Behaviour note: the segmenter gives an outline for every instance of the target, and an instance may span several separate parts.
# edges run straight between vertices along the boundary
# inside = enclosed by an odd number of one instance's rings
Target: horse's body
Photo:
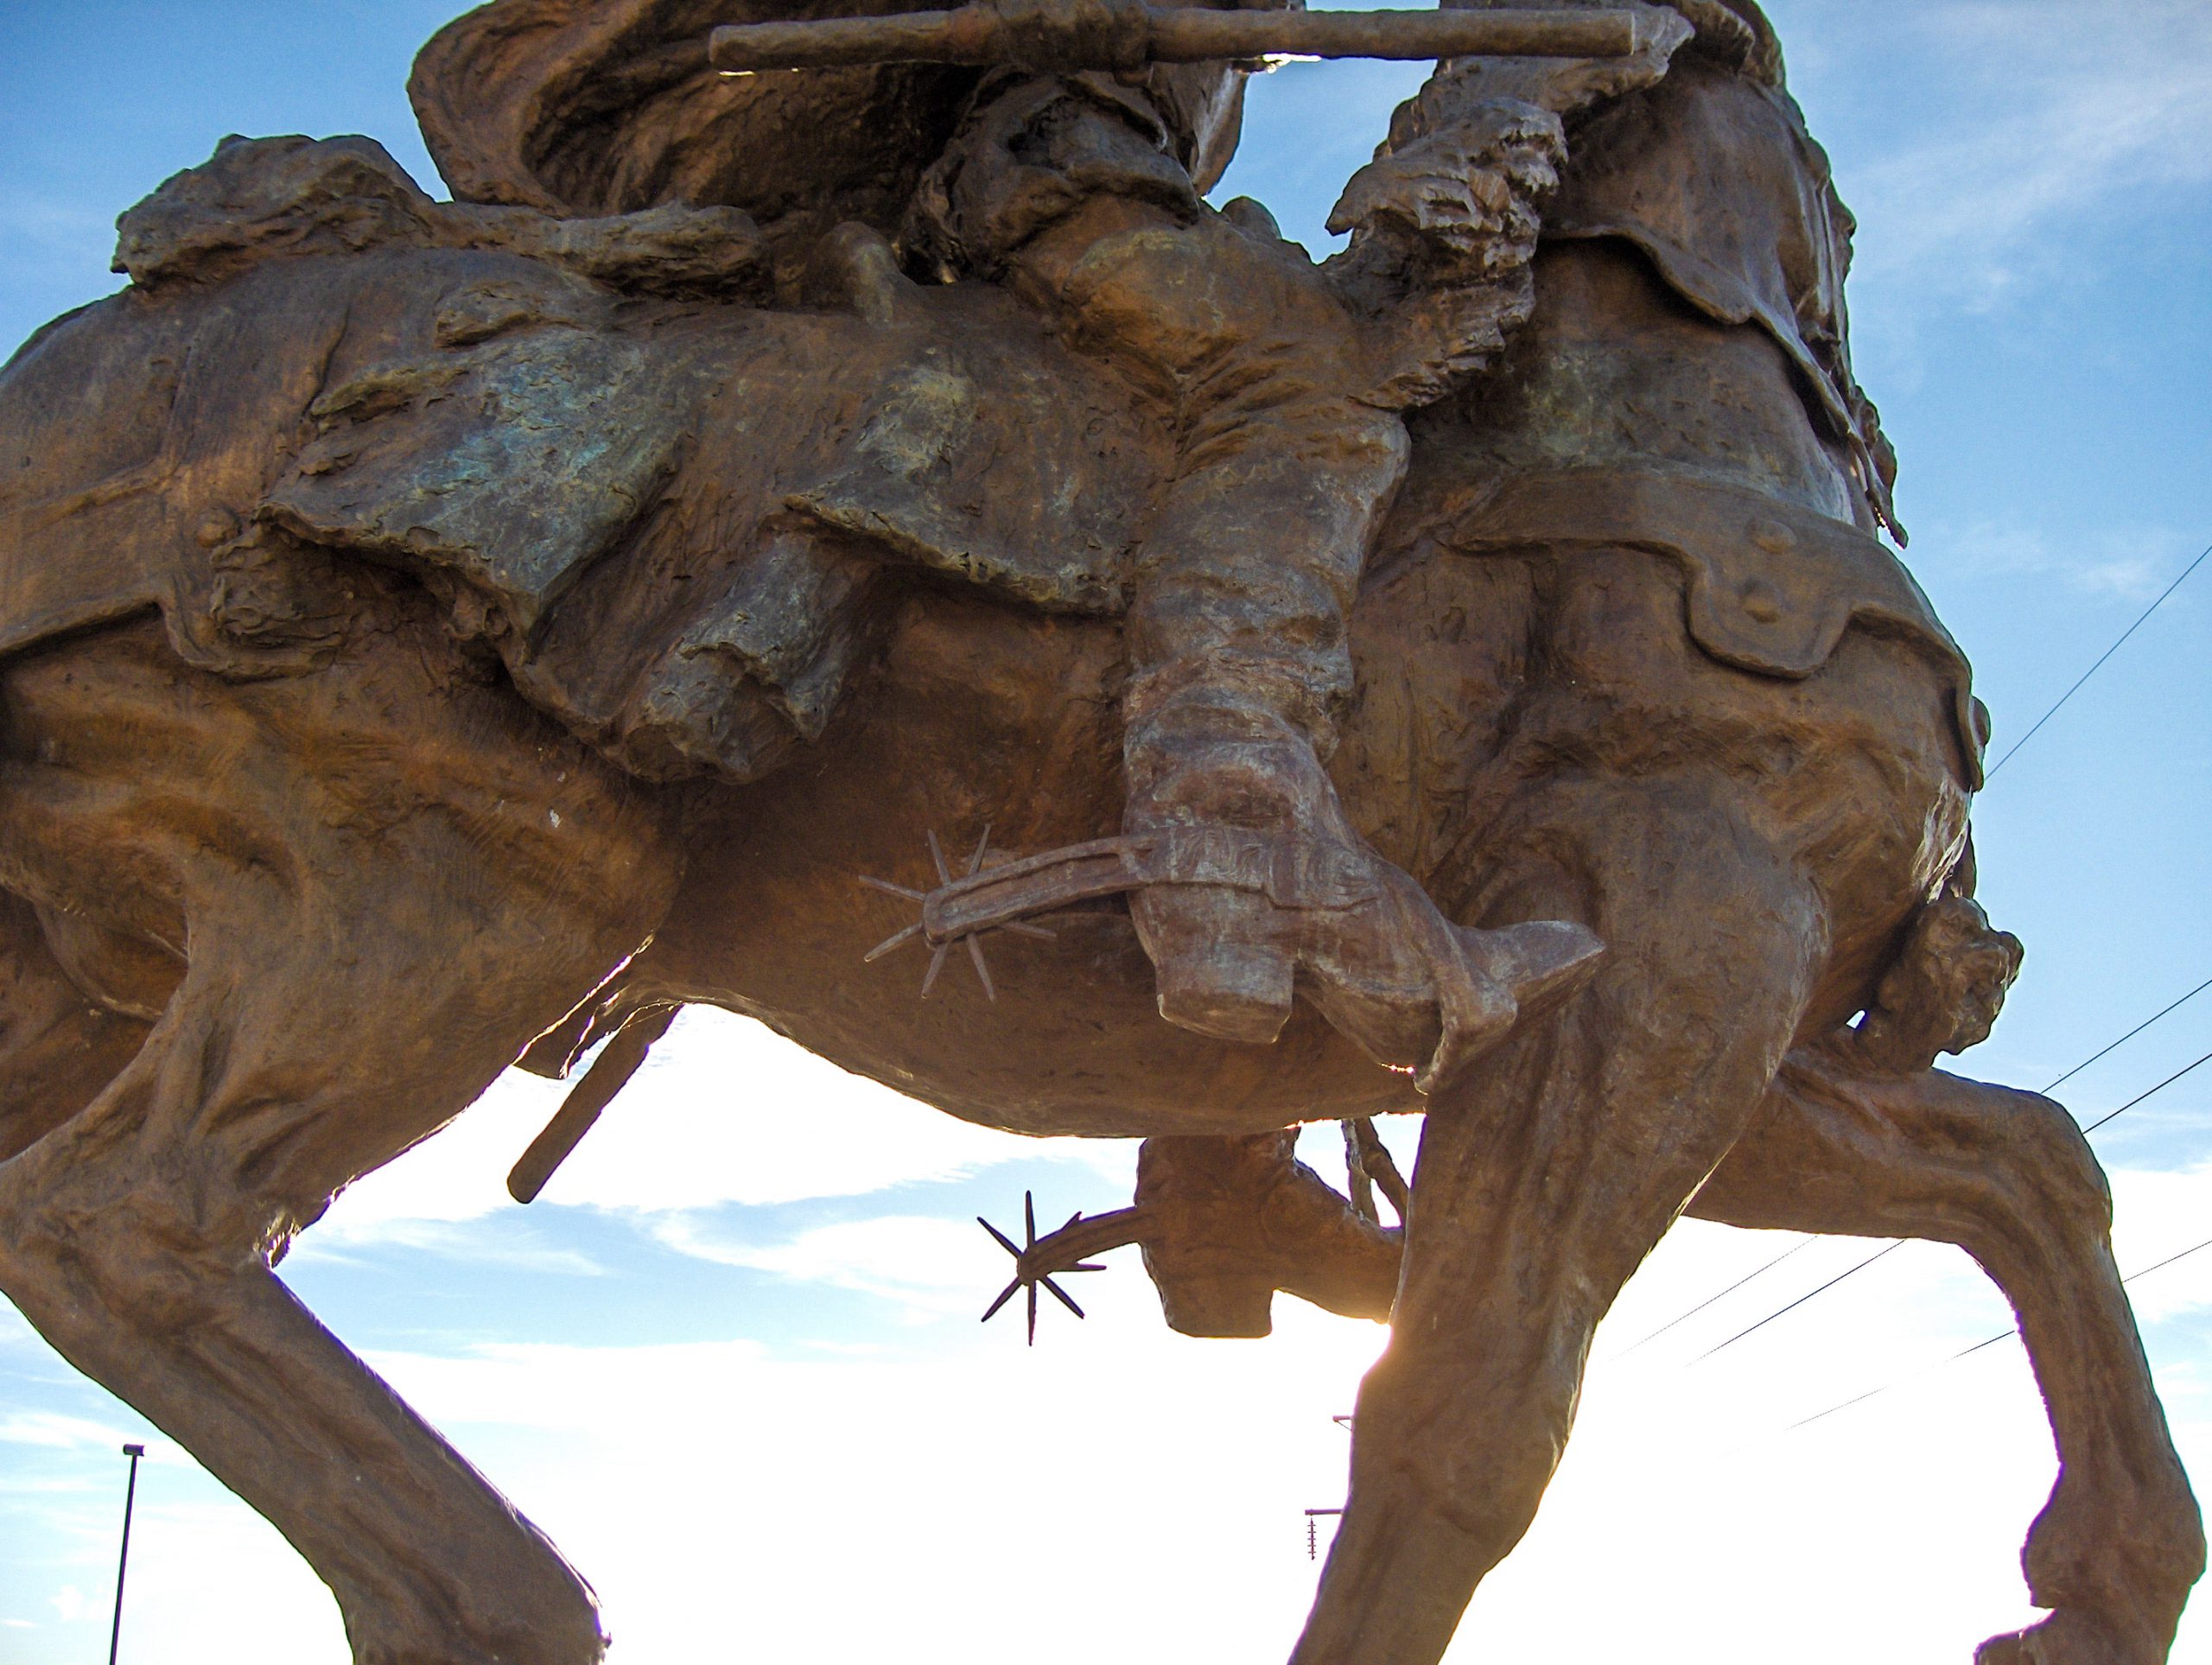
[[[162,1425],[285,1532],[339,1594],[358,1659],[378,1665],[582,1665],[601,1648],[588,1595],[540,1537],[289,1298],[267,1260],[344,1185],[436,1130],[570,1014],[696,1001],[753,1014],[822,1054],[963,1117],[1026,1133],[1230,1134],[1421,1106],[1408,1077],[1377,1066],[1308,1012],[1271,1049],[1213,1042],[1164,1025],[1126,912],[1070,912],[1051,942],[994,941],[996,1001],[963,974],[917,1001],[918,963],[861,956],[905,920],[860,874],[922,882],[928,831],[1022,855],[1102,836],[1119,824],[1118,623],[1109,610],[1042,607],[910,566],[882,573],[881,633],[826,733],[754,780],[643,781],[527,701],[397,553],[385,571],[334,556],[313,573],[329,629],[265,664],[195,651],[189,539],[222,546],[307,435],[202,429],[130,333],[162,311],[224,305],[223,289],[109,302],[28,354],[0,391],[0,419],[26,454],[71,384],[93,390],[35,464],[45,494],[7,524],[86,569],[83,612],[0,665],[0,885],[6,887],[10,1074],[0,1115],[0,1286],[63,1353]],[[2022,1312],[2067,1463],[2028,1564],[2051,1622],[1987,1656],[2057,1665],[2152,1665],[2202,1562],[2202,1542],[2103,1241],[2109,1211],[2094,1163],[2056,1106],[1831,1109],[1772,1090],[1786,1054],[1869,1007],[1901,934],[1959,857],[1975,766],[1955,654],[1865,585],[1786,575],[1770,556],[1872,518],[1845,445],[1822,431],[1792,359],[1764,330],[1699,315],[1625,245],[1597,238],[1551,245],[1537,267],[1538,309],[1494,381],[1432,413],[1353,620],[1361,691],[1333,767],[1360,829],[1462,924],[1577,918],[1609,945],[1592,983],[1430,1100],[1395,1338],[1360,1397],[1351,1507],[1298,1659],[1304,1665],[1415,1665],[1440,1655],[1474,1584],[1525,1529],[1565,1439],[1589,1334],[1620,1285],[1683,1209],[1768,1227],[1938,1236],[1974,1248]],[[1498,493],[1530,472],[1656,480],[1741,546],[1688,551],[1639,534],[1512,521]],[[363,334],[369,290],[348,300],[352,338],[247,353],[215,369],[314,398],[419,326],[404,307]],[[1768,640],[1820,610],[1837,617],[1810,649]],[[227,281],[323,283],[308,259]]]

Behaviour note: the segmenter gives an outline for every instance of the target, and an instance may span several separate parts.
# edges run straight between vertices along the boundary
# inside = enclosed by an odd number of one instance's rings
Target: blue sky
[[[1340,1500],[1344,1437],[1332,1425],[1382,1333],[1283,1301],[1268,1344],[1192,1343],[1167,1334],[1132,1255],[1084,1284],[1092,1322],[1054,1321],[1030,1354],[1010,1324],[975,1325],[1004,1263],[969,1217],[1104,1209],[1126,1199],[1133,1147],[1039,1145],[969,1129],[801,1056],[740,1020],[693,1014],[538,1205],[507,1204],[499,1180],[557,1094],[512,1078],[448,1134],[352,1192],[287,1266],[299,1291],[560,1541],[607,1598],[620,1665],[736,1658],[1056,1657],[1281,1660],[1311,1594],[1302,1509]],[[1898,446],[1912,566],[1974,661],[2003,751],[2212,538],[2212,18],[2200,0],[1779,0],[1792,83],[1862,225],[1851,296],[1859,370]],[[1865,1255],[1863,1243],[1817,1242],[1632,1356],[1630,1342],[1780,1253],[1790,1240],[1687,1225],[1662,1247],[1601,1335],[1577,1439],[1535,1532],[1480,1595],[1452,1657],[1964,1662],[1980,1637],[2030,1617],[2014,1558],[2051,1478],[2050,1445],[2016,1345],[1917,1374],[2010,1320],[1962,1255],[1911,1247],[1704,1364],[1697,1353]],[[107,289],[113,215],[231,132],[370,132],[431,183],[401,90],[411,50],[448,15],[445,0],[202,0],[194,6],[0,0],[0,346]],[[1970,1072],[2038,1087],[2212,973],[2212,903],[2203,834],[2212,806],[2211,562],[1995,778],[1976,812],[1985,901],[2030,952],[2005,1018]],[[0,1305],[0,1665],[81,1665],[105,1643],[125,1439],[149,1437],[124,1657],[334,1665],[345,1654],[329,1599],[284,1544],[126,1408],[80,1380]],[[1298,65],[1254,86],[1246,147],[1223,191],[1258,195],[1318,251],[1326,209],[1418,69]],[[2212,1064],[2098,1134],[2120,1198],[2119,1258],[2133,1269],[2212,1235]],[[2212,1250],[2138,1286],[2147,1343],[2184,1452],[2212,1477]],[[2212,991],[2069,1083],[2063,1096],[2088,1121],[2212,1049]],[[1897,1390],[1794,1433],[1800,1417],[1903,1376]],[[2212,1665],[2212,1621],[2193,1615],[2174,1657]]]

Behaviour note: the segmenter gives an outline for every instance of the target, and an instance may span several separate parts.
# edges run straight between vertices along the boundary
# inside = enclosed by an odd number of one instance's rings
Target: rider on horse
[[[1603,104],[1664,72],[1664,46],[1631,64],[1459,59],[1401,111],[1376,162],[1352,181],[1332,226],[1355,233],[1346,253],[1317,265],[1249,200],[1215,212],[1200,199],[1235,148],[1245,66],[1224,62],[1086,70],[1116,15],[1106,3],[1000,8],[1023,61],[983,73],[891,65],[721,82],[662,48],[699,21],[683,7],[499,0],[448,29],[419,60],[412,91],[439,164],[462,195],[579,213],[647,207],[680,189],[758,213],[785,290],[843,269],[833,289],[880,288],[888,313],[908,279],[976,280],[1011,293],[1059,344],[1129,389],[1170,449],[1116,580],[1126,625],[1124,832],[1185,839],[1130,900],[1170,1020],[1225,1039],[1271,1040],[1289,1015],[1297,977],[1330,1018],[1390,1063],[1427,1056],[1440,1017],[1453,1058],[1504,1030],[1516,1007],[1487,967],[1452,950],[1345,816],[1326,768],[1354,683],[1344,620],[1408,463],[1407,412],[1453,396],[1478,409],[1482,388],[1466,386],[1529,312],[1539,200],[1563,159],[1561,116],[1576,119],[1574,163],[1546,239],[1611,238],[1637,247],[1681,297],[1706,315],[1765,330],[1797,366],[1815,417],[1847,457],[1859,501],[1802,505],[1824,520],[1888,522],[1889,449],[1848,368],[1840,290],[1849,224],[1780,79],[1771,33],[1756,7],[1692,0],[1695,56],[1733,88],[1673,100],[1665,117],[1738,162],[1726,187],[1758,213],[1713,213],[1649,140],[1652,94]],[[1874,541],[1787,527],[1791,549],[1701,548],[1741,592],[1740,607],[1694,607],[1693,632],[1722,659],[1802,675],[1806,633],[1824,637],[1840,592],[1949,647],[1912,582]],[[910,462],[967,444],[942,402],[923,396],[874,412],[859,450],[899,458],[896,469],[855,460],[809,501],[823,520],[921,547],[945,543],[942,480]],[[1208,878],[1317,850],[1333,853],[1363,899]],[[1700,545],[1745,544],[1741,529],[1703,524],[1742,505],[1665,485]],[[1501,543],[1526,535],[1510,492],[1487,518]],[[1576,481],[1574,512],[1602,512],[1613,481]],[[1510,471],[1537,476],[1571,459],[1512,457]],[[1013,553],[1041,569],[1069,560],[1061,548]]]
[[[1440,397],[1492,355],[1527,309],[1536,196],[1550,187],[1561,151],[1558,116],[1516,98],[1415,111],[1339,207],[1354,251],[1318,266],[1249,200],[1217,213],[1200,196],[1234,149],[1246,65],[1219,61],[1104,71],[1052,61],[1049,41],[1113,23],[1111,6],[1000,9],[1040,43],[1033,60],[975,79],[895,225],[822,232],[830,200],[860,219],[881,208],[791,168],[849,176],[848,156],[874,140],[836,76],[785,75],[739,92],[754,124],[842,122],[778,176],[716,187],[743,207],[800,200],[811,272],[842,266],[842,288],[977,279],[1011,290],[1061,344],[1126,386],[1169,442],[1171,455],[1121,576],[1128,656],[1123,698],[1126,833],[1186,836],[1181,871],[1135,890],[1131,909],[1157,972],[1163,1016],[1224,1039],[1271,1041],[1289,1016],[1299,970],[1331,1016],[1393,1063],[1426,1057],[1435,1023],[1438,935],[1403,918],[1404,884],[1351,827],[1325,769],[1354,683],[1345,619],[1410,454],[1402,411]],[[486,163],[524,74],[486,46],[550,11],[542,0],[499,0],[447,30],[417,65],[415,93],[441,166],[462,189],[523,201],[548,188],[543,175]],[[821,493],[817,512],[926,543],[942,535],[941,483],[925,473],[861,469],[866,516]],[[1265,867],[1319,848],[1353,872],[1354,901],[1211,878],[1208,865]],[[620,7],[591,16],[556,5],[568,73],[598,51],[628,62],[640,51],[635,18]],[[943,407],[924,397],[871,417],[867,447],[905,457],[944,447]],[[941,127],[944,88],[890,74],[864,90],[868,121]],[[1469,1043],[1510,1021],[1515,1002],[1463,954],[1450,954],[1465,988]],[[646,99],[614,144],[636,148],[661,106]],[[1627,73],[1646,77],[1663,67],[1663,48]],[[1436,192],[1436,176],[1457,169],[1457,196]],[[539,155],[527,127],[512,153]],[[575,168],[557,186],[573,206]]]

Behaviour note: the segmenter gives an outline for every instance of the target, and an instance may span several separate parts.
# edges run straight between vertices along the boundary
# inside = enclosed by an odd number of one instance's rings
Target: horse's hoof
[[[2059,1609],[2033,1626],[1991,1639],[1976,1650],[1974,1665],[2163,1665],[2165,1652],[2148,1653],[2129,1646],[2107,1624],[2080,1609]]]
[[[2021,1634],[2043,1650],[2018,1655],[2033,1665],[2164,1665],[2190,1589],[2205,1566],[2205,1541],[2198,1506],[2178,1462],[2168,1450],[2164,1459],[2124,1493],[2097,1486],[2082,1474],[2066,1474],[2030,1531],[2023,1560],[2031,1601],[2051,1611],[2051,1617]]]

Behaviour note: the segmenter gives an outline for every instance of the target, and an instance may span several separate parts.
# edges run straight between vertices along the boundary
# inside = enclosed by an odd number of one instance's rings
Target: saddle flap
[[[418,569],[445,569],[528,639],[582,569],[634,524],[673,471],[704,378],[676,354],[658,353],[608,329],[532,328],[465,351],[368,372],[317,402],[327,429],[268,497],[264,512],[300,537]]]
[[[1510,477],[1452,509],[1444,542],[1462,550],[1637,547],[1674,560],[1684,572],[1686,626],[1700,649],[1722,663],[1767,676],[1802,681],[1825,665],[1854,622],[1911,639],[1950,670],[1958,734],[1973,785],[1979,787],[1983,737],[1963,654],[1904,564],[1872,532],[1751,486],[1676,471],[1587,469]]]
[[[1679,562],[1686,573],[1688,625],[1700,647],[1718,659],[1770,676],[1802,680],[1824,665],[1853,620],[1863,618],[1922,638],[1944,656],[1964,660],[1911,575],[1874,535],[1752,487],[1684,473],[1611,469],[1568,471],[1510,478],[1453,529],[1455,543],[1529,547],[1623,546],[1649,549]]]

